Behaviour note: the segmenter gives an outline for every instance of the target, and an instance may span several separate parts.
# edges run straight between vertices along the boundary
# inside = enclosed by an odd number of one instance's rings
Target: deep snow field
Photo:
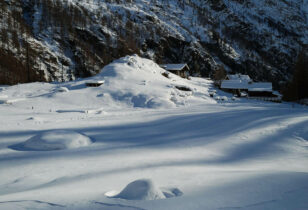
[[[165,71],[152,61],[129,55],[105,67],[100,74],[94,77],[65,83],[32,83],[0,88],[0,209],[127,209],[131,210],[152,209],[180,210],[197,209],[278,209],[308,209],[308,107],[287,103],[280,104],[244,99],[232,100],[232,95],[218,90],[214,99],[208,95],[214,90],[211,80],[198,78],[184,79],[171,74],[166,77],[162,75]],[[104,80],[104,84],[99,87],[86,87],[85,82]],[[183,86],[191,91],[183,91]]]

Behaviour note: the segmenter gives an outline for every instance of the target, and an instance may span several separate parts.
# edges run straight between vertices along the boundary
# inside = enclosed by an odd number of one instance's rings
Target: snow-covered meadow
[[[35,83],[0,87],[0,209],[178,209],[308,209],[308,107],[287,103],[278,104],[244,99],[233,100],[231,95],[217,90],[216,100],[208,95],[214,91],[211,80],[198,78],[184,79],[172,74],[162,75],[165,71],[152,61],[129,55],[105,67],[100,74],[94,77],[65,83]],[[99,87],[86,87],[85,82],[101,81],[105,83]],[[180,87],[184,87],[191,91],[182,91]]]

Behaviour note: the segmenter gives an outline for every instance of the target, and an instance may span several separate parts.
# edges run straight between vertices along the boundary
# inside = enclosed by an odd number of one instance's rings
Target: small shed
[[[104,80],[99,80],[95,81],[90,81],[86,82],[86,86],[89,87],[98,87],[102,85],[103,83],[104,85]]]
[[[189,75],[189,70],[190,70],[187,64],[163,64],[159,66],[165,69],[165,70],[170,71],[170,72],[175,74],[183,78],[187,78]]]

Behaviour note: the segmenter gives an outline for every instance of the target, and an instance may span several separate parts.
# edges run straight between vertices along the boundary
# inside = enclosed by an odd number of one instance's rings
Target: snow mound
[[[128,107],[150,108],[171,107],[175,105],[170,100],[170,90],[166,86],[171,82],[160,74],[166,71],[157,65],[157,64],[150,60],[142,58],[136,55],[132,56],[127,56],[117,60],[105,67],[99,75],[97,79],[101,79],[105,80],[105,84],[101,86],[105,94],[102,100],[109,104],[113,103],[113,104],[122,106],[124,105]]]
[[[52,131],[44,132],[34,136],[25,142],[22,143],[17,145],[12,146],[11,148],[16,150],[45,151],[60,150],[71,149],[89,146],[92,142],[90,138],[82,134],[73,131],[61,130],[56,130]]]
[[[119,194],[113,195],[112,194],[114,193],[106,193],[105,195],[108,197],[115,198],[119,198],[129,200],[151,200],[164,199],[166,198],[162,191],[156,187],[152,181],[148,179],[141,179],[132,182],[127,185]]]
[[[186,101],[192,98],[192,90],[196,89],[192,82],[173,74],[167,72],[167,71],[151,60],[139,57],[138,54],[121,58],[104,67],[100,73],[94,77],[85,80],[86,83],[93,80],[97,81],[102,80],[106,82],[94,91],[97,91],[100,103],[105,107],[117,107],[122,108],[126,107],[131,108],[169,108],[182,105],[182,101]],[[170,74],[170,78],[166,78],[163,74]],[[189,95],[183,93],[188,90],[191,91]]]
[[[66,87],[60,87],[55,90],[57,92],[69,92],[69,89]]]

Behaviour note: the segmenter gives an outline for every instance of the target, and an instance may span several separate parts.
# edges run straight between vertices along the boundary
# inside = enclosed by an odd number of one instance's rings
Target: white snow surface
[[[233,95],[215,89],[211,80],[199,78],[184,79],[172,74],[169,79],[160,74],[165,71],[152,61],[134,56],[128,56],[108,65],[96,77],[63,83],[33,83],[1,87],[0,119],[0,209],[160,209],[246,209],[250,210],[263,209],[279,210],[284,209],[308,209],[308,108],[297,104],[285,103],[279,104],[241,98],[233,100]],[[133,200],[110,197],[112,191],[122,189],[134,180],[149,179],[155,186],[147,188],[163,194],[167,199],[143,199]],[[56,150],[37,150],[32,148],[41,144],[46,137],[54,139],[64,145],[67,139],[78,139],[80,134],[82,139],[92,139],[85,147]],[[94,80],[105,80],[104,84],[99,87],[86,87],[85,82]],[[176,86],[188,86],[191,91],[179,91]],[[222,100],[216,100],[208,95],[213,92]],[[133,191],[129,190],[125,192],[126,198],[131,198]],[[30,140],[31,149],[22,148],[15,145],[28,145]],[[59,92],[60,87],[66,87],[69,91]]]

